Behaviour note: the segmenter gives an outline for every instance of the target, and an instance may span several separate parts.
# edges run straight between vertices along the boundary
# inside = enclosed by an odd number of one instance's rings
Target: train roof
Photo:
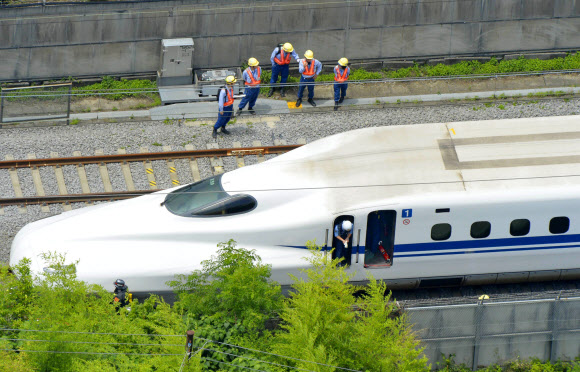
[[[224,187],[228,190],[323,190],[359,204],[383,198],[416,194],[481,191],[553,186],[576,185],[580,183],[580,117],[576,116],[551,117],[406,125],[360,129],[331,136],[314,142],[257,166],[239,169],[224,177]]]

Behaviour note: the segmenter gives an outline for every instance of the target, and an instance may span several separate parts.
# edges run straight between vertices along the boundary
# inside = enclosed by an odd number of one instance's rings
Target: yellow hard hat
[[[294,50],[293,45],[289,43],[285,43],[282,48],[285,52],[290,53]]]
[[[252,57],[253,58],[249,58],[248,63],[249,66],[254,67],[259,65],[259,63],[257,59]]]
[[[225,82],[228,84],[233,84],[237,82],[237,81],[235,77],[236,76],[231,75],[226,77]]]
[[[339,59],[338,62],[339,65],[345,67],[348,65],[348,59],[343,57],[344,58]]]
[[[308,59],[313,59],[314,57],[313,52],[311,50],[307,50],[304,55],[305,58]]]

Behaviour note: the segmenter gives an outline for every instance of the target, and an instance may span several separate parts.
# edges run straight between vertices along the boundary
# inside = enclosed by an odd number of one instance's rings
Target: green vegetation
[[[71,120],[70,120],[69,124],[71,125],[75,125],[79,124],[80,120],[81,119],[75,118]]]
[[[156,82],[148,80],[131,80],[123,79],[117,80],[109,76],[105,76],[100,83],[79,87],[73,87],[73,94],[84,94],[80,96],[72,96],[78,99],[89,97],[101,97],[110,100],[121,100],[125,98],[132,97],[142,98],[147,97],[154,101],[158,98],[160,104],[160,99],[157,90]]]
[[[311,268],[303,270],[300,277],[292,277],[294,282],[290,297],[284,298],[279,284],[270,280],[271,267],[263,263],[255,251],[236,247],[234,240],[219,244],[216,255],[201,263],[201,268],[188,275],[179,276],[169,283],[175,290],[178,299],[172,307],[154,295],[143,302],[132,301],[130,310],[113,302],[111,293],[99,286],[86,284],[76,278],[76,263],[68,263],[62,255],[49,254],[42,256],[52,270],[33,279],[27,259],[12,268],[18,279],[4,266],[0,266],[0,348],[12,351],[0,351],[0,370],[21,371],[180,371],[183,365],[183,371],[235,371],[249,369],[278,372],[300,370],[338,372],[338,367],[361,371],[429,371],[429,366],[403,312],[399,310],[391,299],[384,284],[370,278],[367,287],[356,287],[349,284],[350,276],[331,256],[312,243],[307,244],[311,254],[307,260]],[[493,366],[480,371],[576,371],[580,371],[580,362],[548,364],[538,360],[518,361],[502,366]],[[469,371],[466,366],[457,364],[452,354],[437,366],[441,371]],[[184,359],[185,330],[194,330],[193,355],[190,360]]]

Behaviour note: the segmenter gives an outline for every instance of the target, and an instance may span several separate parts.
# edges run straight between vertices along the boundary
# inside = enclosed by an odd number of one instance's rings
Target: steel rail
[[[156,192],[161,190],[138,190],[136,191],[130,191],[108,192],[89,194],[76,194],[60,195],[38,196],[0,199],[0,206],[16,206],[37,205],[60,204],[95,201],[107,201],[127,199]]]
[[[146,161],[174,159],[237,156],[278,154],[288,152],[303,145],[282,145],[280,146],[271,146],[217,149],[193,150],[165,152],[157,152],[87,156],[55,158],[12,160],[8,160],[0,161],[0,169],[6,169],[27,168],[51,166],[77,165],[82,164],[120,163],[140,161]]]

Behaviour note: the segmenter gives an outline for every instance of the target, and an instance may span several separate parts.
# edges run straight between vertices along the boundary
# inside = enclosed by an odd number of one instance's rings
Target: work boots
[[[316,107],[316,104],[313,99],[308,99],[308,102],[314,107]]]
[[[225,127],[222,127],[221,130],[222,133],[228,135],[230,134],[230,130],[229,132]]]
[[[334,111],[337,111],[339,106],[339,102],[337,102],[339,101],[335,102],[334,109]]]
[[[212,136],[214,139],[217,138],[217,130],[218,129],[214,128],[212,134]]]
[[[339,104],[343,103],[343,101],[345,97],[343,96],[341,97],[340,98],[338,102]]]
[[[274,92],[274,88],[272,87],[271,87],[267,95],[267,97],[271,97],[272,96]]]
[[[236,116],[240,116],[242,114],[242,110],[244,109],[238,109],[237,113],[236,111]]]
[[[254,109],[253,108],[249,108],[248,112],[252,115],[256,115],[256,113]]]
[[[302,99],[300,98],[298,98],[296,102],[296,106],[295,104],[296,107],[300,107],[302,102]]]
[[[280,89],[280,95],[281,97],[285,97],[285,89],[286,88],[282,87]]]

